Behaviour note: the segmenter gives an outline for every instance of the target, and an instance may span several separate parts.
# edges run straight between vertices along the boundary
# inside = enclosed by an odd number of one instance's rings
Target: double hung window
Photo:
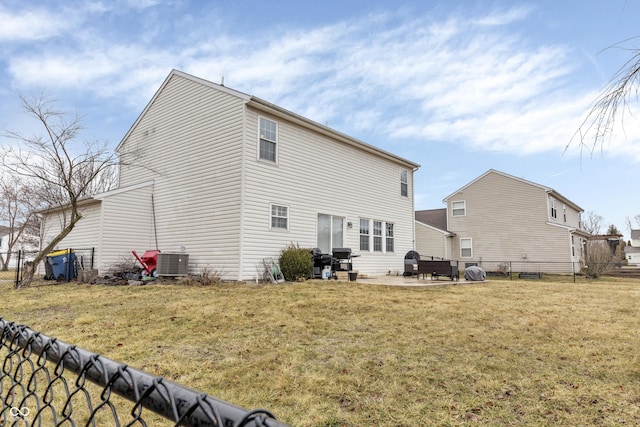
[[[259,141],[259,159],[273,162],[276,163],[277,141],[277,123],[261,116],[259,119],[260,134]]]

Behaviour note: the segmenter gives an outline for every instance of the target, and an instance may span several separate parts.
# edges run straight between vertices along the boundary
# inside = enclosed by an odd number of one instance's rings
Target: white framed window
[[[550,214],[552,218],[557,218],[556,200],[554,198],[550,198]]]
[[[461,238],[460,241],[460,254],[461,258],[471,258],[473,254],[472,251],[472,239],[470,238]]]
[[[382,234],[382,221],[373,221],[373,251],[376,252],[382,252],[382,247],[383,249],[382,242],[383,237]]]
[[[385,226],[385,248],[387,253],[395,252],[394,251],[394,224],[392,223],[386,223]]]
[[[566,224],[567,221],[567,210],[566,205],[563,204],[563,219]]]
[[[361,251],[370,251],[370,219],[360,219],[359,233],[360,237],[360,242],[359,246]]]
[[[453,201],[451,204],[451,208],[452,216],[466,216],[466,201]]]
[[[289,222],[289,213],[288,206],[279,205],[271,204],[270,207],[271,214],[270,227],[271,229],[275,229],[288,230]]]
[[[277,122],[259,116],[259,136],[258,159],[273,162],[275,163],[277,158]]]
[[[401,196],[404,197],[408,197],[408,171],[404,169],[400,171],[400,180]]]

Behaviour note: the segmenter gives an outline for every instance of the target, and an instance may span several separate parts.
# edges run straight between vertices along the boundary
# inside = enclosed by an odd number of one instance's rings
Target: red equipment
[[[133,254],[143,267],[148,276],[156,276],[157,257],[161,250],[146,250],[142,256],[140,256],[134,251],[132,251]]]

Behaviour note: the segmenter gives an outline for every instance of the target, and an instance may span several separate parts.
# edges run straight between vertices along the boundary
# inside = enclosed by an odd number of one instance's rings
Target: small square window
[[[453,216],[465,216],[466,214],[466,202],[464,201],[456,201],[451,203],[452,215]]]
[[[288,230],[288,207],[286,206],[275,205],[271,205],[271,229],[281,229]]]

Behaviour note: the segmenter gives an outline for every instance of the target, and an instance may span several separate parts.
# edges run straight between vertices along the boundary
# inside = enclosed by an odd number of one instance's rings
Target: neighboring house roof
[[[631,238],[632,240],[636,240],[640,239],[640,229],[636,230],[632,229],[630,233]]]
[[[438,229],[443,231],[447,231],[447,211],[445,207],[440,209],[423,210],[415,211],[415,220],[422,223]]]
[[[9,228],[11,227],[4,226],[0,226],[0,236],[4,236],[10,234],[11,229]]]
[[[491,169],[486,172],[480,176],[459,189],[455,191],[448,196],[443,199],[446,204],[449,199],[458,193],[462,191],[471,185],[480,180],[489,174],[493,173],[501,175],[539,188],[543,190],[548,193],[556,199],[561,201],[566,204],[570,206],[574,209],[581,212],[585,210],[579,206],[556,191],[552,188],[539,184],[520,178],[511,175],[492,169]]]
[[[124,136],[116,149],[118,151],[150,107],[169,81],[172,76],[176,75],[224,92],[232,95],[244,100],[248,105],[259,110],[267,112],[275,116],[280,117],[295,123],[303,127],[328,136],[346,144],[396,162],[402,164],[406,167],[414,169],[418,169],[421,165],[356,139],[323,125],[256,97],[241,92],[174,69],[170,73],[129,130]]]
[[[640,247],[635,247],[627,245],[627,246],[624,247],[624,252],[629,254],[632,253],[640,253]]]

